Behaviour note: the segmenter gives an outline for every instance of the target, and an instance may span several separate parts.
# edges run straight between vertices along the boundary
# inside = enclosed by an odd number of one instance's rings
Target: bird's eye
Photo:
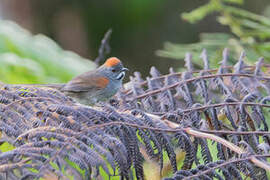
[[[116,72],[116,69],[112,69],[112,72]]]

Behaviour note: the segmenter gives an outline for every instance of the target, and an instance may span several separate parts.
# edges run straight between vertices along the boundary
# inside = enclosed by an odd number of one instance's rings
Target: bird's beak
[[[121,71],[125,71],[123,72],[128,71],[130,70],[127,68],[122,68]]]

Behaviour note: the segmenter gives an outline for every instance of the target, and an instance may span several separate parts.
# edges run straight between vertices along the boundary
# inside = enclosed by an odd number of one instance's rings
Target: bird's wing
[[[77,92],[81,92],[94,91],[99,90],[104,88],[108,85],[109,81],[106,77],[101,76],[97,75],[93,72],[86,72],[76,77],[67,83],[61,90],[64,91]]]

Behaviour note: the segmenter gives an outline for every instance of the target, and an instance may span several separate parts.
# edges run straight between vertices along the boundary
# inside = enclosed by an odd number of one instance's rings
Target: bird
[[[121,60],[115,57],[111,57],[106,60],[104,64],[98,67],[97,69],[83,73],[75,77],[68,82],[64,84],[40,84],[36,86],[38,86],[51,88],[56,89],[75,100],[77,102],[81,104],[88,105],[92,106],[99,102],[106,101],[116,94],[121,87],[126,71],[128,71],[128,68],[125,68],[122,63]]]
[[[122,63],[117,57],[112,57],[107,59],[103,65],[96,69],[92,71],[86,72],[74,78],[60,88],[60,91],[67,95],[71,97],[80,103],[88,105],[93,105],[101,101],[106,101],[118,92],[122,85],[122,82],[125,76],[125,74],[128,69],[124,67]]]

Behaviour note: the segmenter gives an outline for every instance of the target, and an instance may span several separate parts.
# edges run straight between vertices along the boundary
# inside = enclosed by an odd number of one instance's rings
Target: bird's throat
[[[120,72],[118,76],[115,78],[118,80],[122,80],[124,78],[125,74],[125,72],[123,71],[121,72]]]

